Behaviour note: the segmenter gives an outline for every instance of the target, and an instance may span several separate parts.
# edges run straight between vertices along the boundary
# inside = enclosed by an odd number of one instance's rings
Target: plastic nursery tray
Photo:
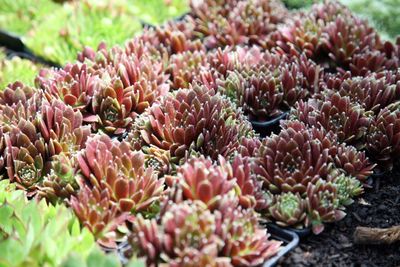
[[[254,121],[250,121],[255,131],[260,134],[261,137],[265,137],[269,135],[273,132],[275,132],[279,131],[280,121],[286,118],[289,112],[287,111],[280,115],[270,120],[263,122]]]
[[[288,253],[288,252],[292,250],[298,245],[299,241],[299,237],[295,232],[281,228],[276,225],[272,224],[268,224],[267,226],[268,232],[274,240],[275,239],[281,241],[283,241],[283,245],[282,247],[276,255],[267,261],[263,264],[263,267],[271,267],[276,266],[278,260]]]
[[[52,62],[34,54],[29,48],[27,48],[19,36],[13,34],[0,29],[0,46],[5,47],[6,49],[7,57],[10,58],[14,56],[16,56],[30,60],[39,63],[53,67],[60,67],[60,65],[56,63]]]

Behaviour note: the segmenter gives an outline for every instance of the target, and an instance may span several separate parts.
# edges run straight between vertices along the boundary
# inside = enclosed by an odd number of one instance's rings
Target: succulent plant
[[[291,192],[287,192],[275,196],[273,204],[269,208],[269,214],[274,221],[279,225],[285,227],[289,226],[294,228],[299,227],[299,228],[303,227],[306,216],[306,206],[305,199],[302,198],[299,193],[295,194]]]
[[[191,1],[191,10],[190,15],[195,19],[195,33],[198,38],[202,39],[207,48],[223,47],[228,45],[249,44],[258,44],[258,40],[263,39],[276,28],[276,24],[284,21],[286,10],[281,2],[275,1],[271,1],[265,2],[257,0],[245,1],[235,0],[223,1],[207,0],[201,1]]]
[[[349,97],[351,101],[359,104],[367,111],[374,111],[372,112],[377,113],[383,108],[400,98],[400,84],[397,83],[396,73],[390,72],[383,72],[379,73],[375,73],[365,77],[346,78],[343,80],[339,77],[330,77],[326,82],[326,87],[328,88],[325,92],[329,94],[339,93],[342,97],[347,96]]]
[[[279,135],[274,135],[264,140],[256,155],[256,172],[263,181],[265,188],[275,195],[284,192],[289,192],[303,194],[305,193],[309,184],[313,184],[322,179],[328,179],[332,171],[333,166],[330,151],[334,148],[335,144],[329,138],[329,134],[320,139],[317,138],[318,131],[316,131],[312,128],[306,128],[304,124],[296,122],[282,130]]]
[[[373,170],[376,165],[371,163],[367,157],[364,151],[358,151],[355,147],[349,146],[343,144],[337,145],[337,150],[335,154],[331,153],[334,159],[335,168],[339,170],[340,172],[357,179],[361,182],[365,184],[368,178],[373,174]]]
[[[337,194],[339,202],[339,205],[345,206],[349,205],[353,203],[353,198],[363,193],[363,189],[362,185],[359,180],[351,176],[346,176],[348,175],[341,174],[334,179],[333,183],[336,187],[337,189]]]
[[[258,266],[277,252],[280,246],[280,242],[273,240],[268,240],[268,234],[258,226],[257,217],[253,210],[237,209],[227,209],[223,211],[216,210],[212,213],[202,201],[187,201],[171,204],[159,220],[145,220],[139,216],[134,223],[134,232],[130,239],[134,247],[138,249],[139,255],[145,257],[148,265],[166,262],[172,266],[198,266],[203,264],[211,266]]]
[[[389,169],[393,168],[393,162],[400,153],[400,142],[399,138],[400,128],[400,118],[399,101],[392,104],[381,110],[371,124],[367,134],[367,145],[366,147],[370,155],[381,165]]]
[[[323,3],[314,5],[311,11],[307,14],[300,13],[286,25],[281,27],[264,42],[264,46],[275,49],[283,54],[298,55],[304,51],[307,56],[320,64],[329,71],[341,71],[352,70],[356,74],[377,70],[384,64],[381,53],[378,50],[382,44],[379,36],[375,30],[365,21],[352,14],[351,11],[337,1],[326,1]],[[373,65],[373,62],[378,63],[382,63]]]
[[[34,194],[37,189],[37,185],[41,180],[45,173],[46,151],[45,142],[43,138],[36,138],[36,129],[32,122],[21,119],[17,127],[13,128],[10,132],[5,135],[6,153],[5,165],[7,169],[7,174],[10,181],[18,183],[18,188],[25,189],[31,193],[29,194]]]
[[[192,158],[179,168],[176,176],[169,176],[166,178],[168,186],[171,186],[177,182],[182,190],[184,199],[193,200],[199,200],[206,204],[208,208],[212,210],[218,207],[220,201],[223,196],[232,193],[233,189],[236,184],[234,177],[229,177],[230,173],[231,173],[230,166],[226,166],[226,162],[221,162],[225,165],[221,166],[213,165],[212,160],[202,157],[198,158]]]
[[[222,251],[222,255],[230,258],[233,266],[258,266],[264,263],[268,259],[277,253],[282,242],[275,240],[269,240],[269,235],[266,230],[259,227],[257,214],[251,209],[245,209],[240,207],[236,208],[231,207],[222,207],[221,210],[223,220],[222,221],[221,233],[224,244]]]
[[[69,203],[75,214],[83,226],[90,230],[96,238],[98,243],[106,247],[116,247],[115,241],[117,238],[116,233],[117,227],[123,227],[124,223],[130,218],[130,214],[126,212],[122,213],[118,213],[118,207],[116,203],[112,201],[110,192],[108,188],[102,189],[95,187],[90,189],[88,186],[84,185],[80,190],[76,196],[71,196]]]
[[[148,48],[150,53],[159,57],[167,57],[167,60],[172,55],[186,52],[203,51],[206,49],[200,40],[196,40],[193,33],[195,25],[192,18],[188,16],[185,16],[182,21],[174,21],[168,22],[161,27],[150,28],[144,30],[142,35],[138,39],[142,41]]]
[[[244,157],[238,154],[233,157],[233,160],[231,164],[227,163],[222,157],[220,160],[220,165],[225,168],[229,175],[229,180],[235,179],[236,183],[235,190],[237,195],[239,199],[239,204],[244,208],[253,208],[257,211],[263,211],[267,208],[268,204],[265,194],[262,189],[262,181],[258,180],[254,172],[253,159],[249,157]]]
[[[207,56],[203,50],[191,52],[192,51],[186,51],[178,54],[172,55],[169,62],[169,66],[166,72],[171,74],[171,85],[172,89],[188,88],[190,83],[192,83],[195,78],[195,76],[199,75],[201,70],[208,67]]]
[[[214,91],[201,86],[195,85],[192,89],[179,90],[165,97],[158,103],[152,106],[140,116],[136,120],[133,131],[129,135],[128,139],[133,145],[134,149],[141,149],[145,151],[146,147],[153,146],[170,152],[170,163],[173,165],[178,165],[182,163],[191,155],[195,155],[202,154],[206,156],[210,156],[213,160],[217,160],[219,155],[227,157],[235,151],[239,146],[239,141],[242,136],[248,136],[253,134],[249,123],[245,122],[243,116],[230,101]]]
[[[352,102],[349,97],[341,96],[337,93],[335,93],[321,100],[314,98],[307,101],[308,102],[299,101],[295,109],[292,110],[290,117],[293,119],[297,119],[305,123],[310,126],[318,127],[322,127],[328,131],[333,131],[338,137],[339,141],[362,148],[366,133],[371,121],[372,114],[364,110],[359,104]]]
[[[9,184],[9,181],[5,180],[0,182],[0,211],[2,215],[2,220],[0,224],[0,257],[4,266],[31,266],[36,267],[44,265],[54,267],[59,266],[73,254],[84,259],[88,257],[90,253],[95,247],[94,239],[91,233],[85,229],[80,229],[79,223],[71,211],[63,205],[47,205],[45,201],[28,200],[23,191],[15,190],[14,184]]]
[[[127,142],[112,141],[107,135],[96,135],[86,141],[86,147],[77,157],[77,161],[79,166],[78,171],[82,183],[90,184],[91,188],[101,191],[107,189],[110,200],[116,203],[119,212],[138,212],[145,211],[155,202],[156,202],[164,190],[164,180],[158,178],[156,173],[150,168],[145,168],[144,163],[144,155],[140,152],[133,152]]]
[[[337,189],[334,184],[320,180],[315,184],[309,184],[307,188],[306,208],[308,213],[305,224],[307,226],[311,226],[314,233],[317,234],[321,233],[324,229],[324,222],[334,222],[342,219],[346,215],[343,211],[339,209],[340,205],[338,196]]]
[[[248,114],[251,120],[264,121],[276,116],[287,110],[296,103],[299,99],[304,99],[308,97],[316,91],[319,91],[318,84],[321,74],[318,66],[314,63],[303,56],[296,60],[283,57],[278,57],[278,55],[265,55],[261,63],[258,68],[251,64],[239,67],[232,71],[228,71],[227,77],[222,85],[222,90],[231,97],[237,100],[239,106],[243,107],[245,113]]]
[[[21,82],[17,81],[13,83],[11,83],[1,91],[0,92],[0,105],[7,105],[11,106],[20,102],[24,103],[33,96],[37,89],[33,87],[25,85]]]
[[[95,91],[97,91],[101,84],[98,75],[92,75],[90,69],[86,64],[75,64],[67,64],[63,69],[42,69],[37,77],[35,81],[36,86],[44,90],[48,94],[56,98],[60,99],[67,104],[71,106],[76,110],[79,110],[83,112],[84,118],[88,116],[84,111],[90,106]]]

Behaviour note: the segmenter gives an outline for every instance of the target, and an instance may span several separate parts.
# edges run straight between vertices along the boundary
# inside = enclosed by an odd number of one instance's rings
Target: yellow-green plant
[[[93,235],[86,229],[81,229],[79,222],[74,216],[72,212],[64,205],[49,206],[45,201],[28,200],[23,191],[15,190],[15,186],[4,179],[0,184],[0,267],[7,267],[11,266],[18,267],[28,266],[33,267],[52,267],[61,266],[65,267],[74,266],[100,267],[103,266],[120,267],[121,263],[116,255],[112,254],[107,255],[99,249],[96,244]],[[144,266],[133,259],[130,266]]]
[[[16,57],[12,57],[11,59],[7,59],[6,55],[0,50],[0,90],[3,90],[8,84],[16,81],[20,81],[27,85],[34,85],[34,79],[40,69],[40,65],[36,64],[29,60]]]

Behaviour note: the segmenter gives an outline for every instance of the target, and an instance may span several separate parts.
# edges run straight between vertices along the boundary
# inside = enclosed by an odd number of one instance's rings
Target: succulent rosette
[[[144,43],[148,47],[149,53],[157,57],[164,57],[168,58],[173,55],[185,52],[205,51],[205,46],[200,40],[196,39],[194,35],[195,23],[192,17],[186,16],[180,21],[171,21],[166,23],[162,26],[158,26],[154,28],[145,29],[142,35],[138,39]]]
[[[333,169],[332,159],[329,153],[334,149],[336,144],[330,140],[330,135],[324,133],[313,128],[306,128],[305,125],[299,122],[295,122],[287,125],[278,135],[274,135],[264,140],[256,155],[256,173],[264,183],[264,188],[275,194],[286,192],[303,194],[307,191],[308,184],[313,184],[322,179],[326,179],[330,176]]]
[[[227,162],[222,158],[220,158],[220,165],[225,168],[229,175],[229,180],[235,179],[236,183],[235,190],[239,200],[239,204],[244,208],[253,208],[257,211],[263,211],[267,208],[268,204],[267,198],[264,193],[262,189],[262,181],[258,180],[254,172],[254,162],[253,158],[248,157],[238,154],[234,156],[231,164]]]
[[[277,253],[281,244],[281,242],[274,240],[269,240],[269,235],[266,230],[259,227],[257,214],[251,209],[245,209],[241,207],[235,207],[234,202],[232,204],[228,203],[226,206],[222,206],[220,210],[223,218],[221,231],[223,230],[221,234],[225,243],[222,252],[223,255],[229,257],[233,266],[258,266]]]
[[[190,83],[194,81],[196,76],[200,75],[201,70],[208,67],[207,57],[205,51],[199,50],[201,51],[193,51],[195,52],[188,51],[177,54],[171,56],[168,69],[165,71],[171,75],[171,88],[173,89],[188,88]]]
[[[6,148],[5,150],[6,158],[5,164],[7,171],[7,175],[11,182],[16,182],[18,187],[28,191],[31,196],[37,191],[37,185],[41,180],[45,173],[46,151],[45,142],[43,138],[36,138],[36,129],[33,123],[25,120],[21,119],[17,127],[13,128],[10,132],[6,134],[5,139]]]
[[[299,101],[295,109],[292,109],[290,118],[299,120],[310,126],[318,127],[322,127],[328,131],[333,131],[337,136],[340,142],[342,142],[362,148],[367,130],[371,122],[372,116],[371,112],[365,111],[363,107],[357,103],[351,102],[350,98],[345,96],[343,97],[336,93],[322,99],[313,98],[307,101],[308,102]]]
[[[27,190],[31,196],[35,194],[43,179],[51,170],[52,160],[61,153],[71,153],[79,149],[82,141],[90,132],[80,128],[82,124],[82,114],[78,111],[74,111],[72,107],[66,105],[61,101],[54,99],[50,102],[45,99],[41,93],[37,93],[24,102],[20,101],[12,106],[6,105],[1,106],[0,116],[2,120],[1,126],[5,144],[4,157],[4,166],[7,170],[7,176],[11,181],[15,181],[19,187]]]
[[[157,201],[164,191],[164,180],[158,178],[156,173],[150,168],[145,168],[144,157],[143,153],[139,152],[133,152],[128,143],[111,140],[107,135],[96,135],[88,139],[85,149],[78,154],[77,161],[79,166],[78,173],[82,184],[88,184],[92,188],[97,188],[100,190],[107,189],[111,200],[115,202],[120,212],[140,212],[148,210],[151,205]]]
[[[306,218],[306,204],[305,199],[302,198],[299,193],[295,194],[291,192],[287,192],[275,196],[272,204],[269,208],[269,216],[279,225],[285,227],[301,228],[304,226],[304,222]]]
[[[238,106],[243,107],[244,112],[249,116],[250,120],[260,121],[264,121],[279,115],[283,112],[288,110],[300,99],[306,99],[315,92],[319,91],[318,83],[321,76],[321,72],[318,66],[303,55],[298,59],[293,59],[272,54],[265,53],[261,64],[257,66],[249,65],[240,66],[236,67],[234,71],[229,71],[226,78],[220,87],[227,95],[236,100]]]
[[[194,18],[195,28],[194,30],[197,37],[202,39],[207,48],[223,47],[229,45],[248,44],[250,45],[259,43],[259,40],[264,38],[270,33],[275,30],[277,24],[283,22],[286,14],[286,10],[282,3],[275,1],[268,1],[268,2],[256,0],[247,1],[235,0],[225,1],[203,0],[201,1],[191,1],[191,11],[190,15]]]
[[[332,181],[334,185],[337,189],[337,194],[339,202],[339,205],[344,206],[345,206],[349,205],[353,203],[353,198],[363,193],[363,189],[362,185],[360,181],[354,177],[343,174],[342,174],[338,176]]]
[[[216,210],[212,213],[203,202],[186,200],[182,202],[171,204],[159,220],[145,220],[140,216],[134,221],[134,230],[130,240],[134,248],[138,248],[139,256],[145,256],[148,265],[155,265],[167,262],[173,266],[198,266],[204,264],[211,266],[258,266],[276,253],[280,246],[280,242],[268,239],[269,235],[262,229],[258,225],[257,217],[252,210],[229,208],[223,211]]]
[[[37,77],[35,81],[37,87],[42,89],[50,96],[61,100],[65,103],[71,106],[76,110],[80,110],[83,114],[85,118],[90,114],[85,114],[85,109],[90,106],[94,93],[100,86],[101,82],[98,76],[91,73],[90,67],[85,64],[74,63],[76,64],[67,64],[63,69],[42,69]]]
[[[397,83],[400,79],[396,72],[386,71],[387,72],[374,73],[365,77],[357,77],[351,78],[347,77],[343,78],[335,76],[327,79],[326,84],[327,90],[324,91],[328,94],[333,94],[338,93],[342,96],[348,96],[351,101],[359,104],[367,111],[372,111],[376,114],[383,108],[394,102],[400,98],[400,84]]]
[[[233,192],[234,187],[236,184],[236,180],[229,175],[231,171],[230,166],[220,166],[214,165],[212,160],[203,157],[199,158],[190,158],[185,164],[179,168],[176,176],[167,176],[167,184],[171,187],[174,183],[178,183],[182,191],[184,199],[193,200],[199,200],[206,204],[209,209],[213,210],[218,207],[220,201],[223,196]]]
[[[324,229],[324,222],[334,222],[342,219],[346,214],[340,209],[340,204],[337,189],[337,187],[332,183],[320,180],[315,184],[309,184],[307,188],[307,196],[306,201],[307,217],[305,223],[306,226],[311,226],[314,233],[317,234],[321,233]]]
[[[97,188],[90,188],[85,185],[76,196],[71,196],[69,203],[75,214],[83,226],[90,230],[97,239],[98,243],[106,247],[116,247],[115,239],[117,239],[116,233],[117,227],[123,227],[124,223],[129,217],[129,213],[119,213],[118,210],[117,204],[111,200],[110,192],[107,188],[103,189]]]
[[[310,58],[314,60],[326,69],[330,71],[338,71],[343,72],[350,69],[354,75],[364,74],[382,69],[385,63],[384,54],[378,50],[382,45],[378,33],[363,20],[354,15],[348,8],[336,1],[326,1],[323,3],[314,5],[309,13],[305,14],[301,13],[294,16],[294,18],[267,38],[263,45],[277,51],[282,54],[298,55],[303,52]]]
[[[219,155],[229,157],[239,146],[239,141],[242,136],[252,136],[253,132],[249,123],[245,121],[242,114],[229,100],[213,90],[209,90],[202,86],[194,85],[191,89],[179,90],[170,94],[164,98],[158,103],[153,105],[136,120],[134,127],[128,138],[135,149],[141,149],[145,151],[147,147],[157,147],[164,150],[169,150],[170,154],[170,163],[172,167],[183,163],[191,155],[197,155],[202,154],[206,156],[210,156],[213,160],[217,160]]]
[[[367,139],[367,150],[371,156],[381,165],[389,169],[392,169],[394,160],[400,155],[400,115],[399,102],[396,102],[381,110],[371,124],[368,130]]]
[[[39,188],[40,189],[39,193],[41,196],[54,203],[61,199],[61,200],[70,198],[71,195],[76,195],[79,189],[79,185],[76,176],[77,166],[78,168],[77,160],[77,156],[80,150],[84,148],[87,140],[91,133],[91,130],[89,126],[81,126],[81,127],[74,129],[74,131],[64,136],[61,141],[54,142],[61,152],[51,157],[51,166],[49,172],[44,178]]]
[[[21,101],[23,103],[24,103],[33,96],[37,89],[33,87],[25,85],[21,82],[17,81],[13,83],[8,85],[5,89],[0,92],[0,105],[8,105],[13,106],[11,105],[16,104]]]

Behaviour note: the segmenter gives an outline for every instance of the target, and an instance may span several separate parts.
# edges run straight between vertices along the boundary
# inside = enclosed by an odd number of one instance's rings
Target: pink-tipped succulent
[[[112,141],[107,135],[96,135],[86,141],[86,148],[79,154],[77,159],[79,166],[79,174],[83,183],[89,184],[93,188],[97,188],[100,190],[107,189],[111,200],[115,202],[120,212],[140,212],[148,210],[150,206],[158,200],[164,190],[164,180],[158,178],[151,168],[145,168],[144,163],[144,155],[140,152],[133,152],[127,142]]]
[[[262,189],[262,181],[258,180],[254,172],[254,163],[253,158],[248,157],[244,157],[239,154],[234,156],[231,164],[227,163],[222,157],[220,160],[220,165],[225,168],[229,175],[229,180],[235,179],[236,183],[235,190],[239,200],[239,204],[244,208],[253,208],[257,211],[263,211],[267,208],[268,204],[267,198],[264,193]]]
[[[400,155],[400,115],[399,102],[396,102],[381,110],[371,124],[367,134],[367,149],[370,154],[379,164],[388,169],[392,169],[394,160]]]
[[[183,166],[179,168],[176,176],[169,176],[166,183],[170,186],[177,182],[182,190],[184,199],[193,200],[199,200],[206,204],[208,208],[212,210],[218,207],[221,198],[230,193],[233,193],[233,189],[237,183],[234,177],[230,177],[231,169],[224,164],[222,167],[213,164],[212,160],[203,157],[199,158],[190,158]],[[253,197],[253,202],[255,201]]]
[[[5,89],[0,92],[0,105],[7,105],[11,106],[20,102],[24,103],[33,96],[37,89],[23,84],[23,83],[18,81],[8,85]]]
[[[242,136],[248,136],[253,134],[251,127],[245,120],[241,112],[226,98],[217,93],[202,86],[195,85],[192,89],[179,90],[171,94],[164,98],[158,103],[150,107],[147,111],[137,118],[134,128],[128,138],[135,148],[145,151],[147,147],[153,146],[165,150],[169,150],[172,165],[178,165],[182,163],[191,155],[197,155],[202,154],[206,156],[210,156],[213,160],[217,160],[219,155],[229,157],[239,146],[239,141]]]
[[[216,210],[212,213],[202,201],[187,201],[170,204],[160,219],[145,220],[140,216],[133,222],[134,230],[129,242],[139,251],[139,256],[145,256],[148,265],[154,265],[166,263],[172,266],[258,266],[277,253],[280,247],[281,242],[267,239],[269,236],[266,231],[258,226],[257,217],[252,209],[227,208],[223,211]]]
[[[346,215],[343,211],[339,209],[340,205],[339,200],[337,193],[337,189],[335,185],[331,183],[323,181],[320,181],[316,184],[309,184],[307,190],[306,206],[307,210],[306,226],[311,226],[314,233],[317,234],[321,233],[324,229],[324,222],[334,222],[342,219]]]
[[[349,97],[342,97],[337,92],[331,95],[322,99],[313,98],[307,101],[308,102],[299,101],[295,109],[292,109],[291,118],[300,120],[310,126],[321,127],[328,131],[332,131],[337,135],[340,142],[345,142],[346,144],[355,145],[362,149],[366,133],[371,121],[372,112],[368,112],[360,105],[351,101]]]
[[[304,194],[307,190],[308,184],[314,184],[320,179],[327,179],[330,175],[333,167],[330,152],[336,144],[330,140],[330,135],[326,135],[318,138],[319,131],[317,131],[313,128],[306,128],[305,125],[299,122],[294,122],[281,131],[279,135],[275,135],[264,140],[256,156],[256,172],[264,182],[264,187],[275,195],[284,192],[288,192]]]
[[[270,33],[276,29],[276,24],[283,22],[286,14],[286,10],[280,1],[267,1],[253,0],[249,1],[233,0],[226,1],[204,0],[200,1],[191,1],[191,11],[190,15],[194,18],[195,29],[194,29],[196,36],[202,39],[207,48],[223,47],[229,45],[249,44],[250,45],[257,44]]]
[[[360,105],[367,111],[372,111],[376,114],[383,108],[400,98],[400,79],[398,72],[388,71],[383,71],[385,72],[373,73],[365,77],[358,77],[350,78],[349,75],[344,76],[340,75],[327,78],[326,85],[327,90],[324,90],[326,94],[330,95],[338,93],[342,96],[348,96],[352,102],[358,103]]]
[[[205,51],[195,51],[193,52],[188,51],[178,54],[172,55],[169,62],[169,66],[166,72],[170,74],[171,84],[171,88],[174,89],[189,88],[189,85],[195,80],[196,76],[200,75],[201,70],[208,67],[207,57]]]
[[[116,247],[115,239],[117,238],[116,233],[117,227],[122,227],[128,218],[130,217],[128,213],[119,213],[116,203],[111,200],[111,196],[108,189],[90,188],[85,185],[79,192],[77,196],[72,196],[69,203],[82,225],[89,229],[98,240],[98,243],[106,247]]]
[[[223,220],[222,219],[221,235],[224,242],[224,246],[222,250],[222,255],[230,258],[233,266],[259,266],[278,252],[281,245],[281,241],[269,240],[269,234],[258,225],[258,215],[251,209],[245,209],[240,207],[236,208],[227,206],[221,209]]]
[[[62,69],[42,69],[35,81],[37,87],[42,89],[50,96],[61,100],[65,103],[71,106],[76,110],[82,111],[84,116],[86,117],[85,109],[90,106],[94,93],[100,86],[101,82],[98,76],[92,74],[90,68],[85,64],[77,64],[68,64]]]

